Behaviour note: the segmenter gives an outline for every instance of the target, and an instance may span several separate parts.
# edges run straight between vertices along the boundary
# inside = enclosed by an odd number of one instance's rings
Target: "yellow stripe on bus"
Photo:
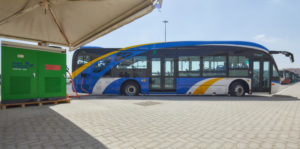
[[[211,85],[212,85],[216,82],[222,79],[225,79],[223,78],[214,78],[216,79],[212,79],[205,82],[196,89],[193,94],[196,95],[204,95],[205,93]]]
[[[110,52],[95,59],[85,64],[74,71],[73,71],[72,75],[72,79],[73,79],[83,71],[94,63],[104,58],[114,54],[118,52],[133,48],[141,46],[149,45],[154,44],[159,44],[157,43],[149,43],[151,44],[147,43],[149,44],[144,44],[132,46],[121,49],[114,51]]]

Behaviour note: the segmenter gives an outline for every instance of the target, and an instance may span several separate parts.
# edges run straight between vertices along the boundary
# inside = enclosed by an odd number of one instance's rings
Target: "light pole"
[[[165,21],[161,21],[165,24],[165,41],[166,43],[166,39],[167,29],[167,25],[168,21],[167,20],[163,20]]]

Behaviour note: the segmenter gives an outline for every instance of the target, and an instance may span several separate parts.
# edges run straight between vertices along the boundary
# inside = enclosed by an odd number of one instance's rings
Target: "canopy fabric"
[[[104,35],[149,13],[154,9],[154,0],[0,0],[0,37],[25,40],[30,41],[39,41],[57,45],[66,46],[73,50]]]

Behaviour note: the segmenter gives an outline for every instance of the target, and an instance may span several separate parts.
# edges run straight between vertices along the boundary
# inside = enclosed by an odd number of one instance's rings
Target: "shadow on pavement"
[[[62,116],[58,113],[50,108],[50,106],[43,106],[41,107],[12,108],[5,110],[0,110],[0,149],[13,148],[20,148],[24,149],[31,148],[38,148],[36,149],[47,148],[59,149],[68,148],[72,149],[75,148],[91,148],[104,149],[108,148],[92,136],[87,133],[79,127],[69,120]]]
[[[79,98],[73,98],[73,100],[156,100],[183,101],[293,101],[298,100],[300,101],[298,98],[285,96],[257,96],[251,95],[242,97],[222,96],[197,96],[177,95],[157,95],[137,96],[112,96],[104,95],[102,96],[83,96]]]

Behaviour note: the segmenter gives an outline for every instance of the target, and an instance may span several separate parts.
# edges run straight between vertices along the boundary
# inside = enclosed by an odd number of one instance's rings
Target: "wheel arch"
[[[244,80],[242,79],[236,79],[232,81],[228,87],[228,91],[229,93],[230,89],[234,83],[239,83],[245,87],[245,92],[248,93],[250,92],[249,84]]]
[[[121,95],[123,95],[124,94],[123,89],[125,85],[126,84],[130,82],[133,82],[137,84],[139,88],[139,93],[141,93],[141,86],[139,82],[137,80],[133,79],[129,79],[125,80],[121,85],[120,90]]]

